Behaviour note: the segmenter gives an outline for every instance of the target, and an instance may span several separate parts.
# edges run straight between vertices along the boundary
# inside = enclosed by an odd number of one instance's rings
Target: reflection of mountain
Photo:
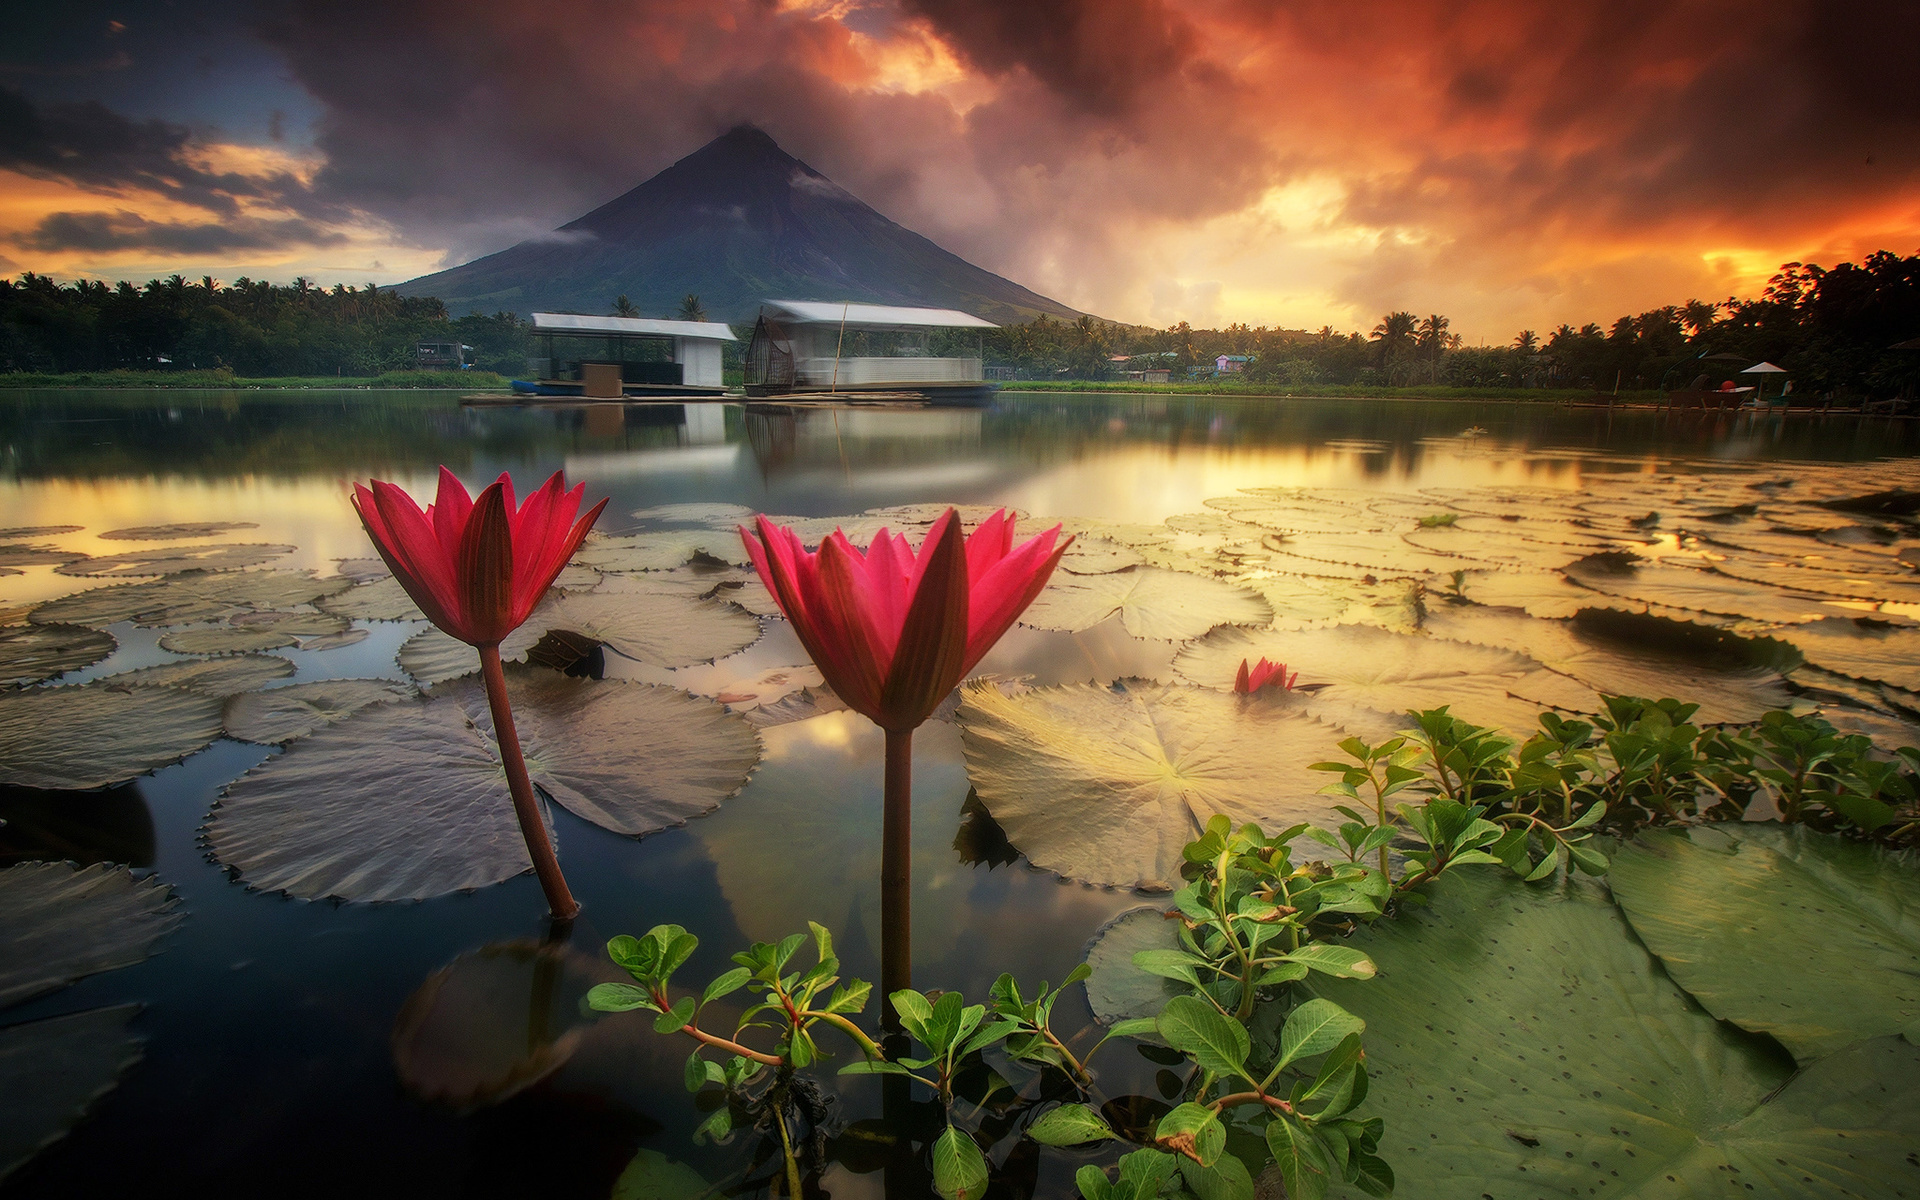
[[[452,311],[604,312],[617,295],[627,295],[644,315],[673,312],[687,293],[698,294],[713,320],[751,321],[761,301],[774,298],[849,300],[955,308],[1003,323],[1024,321],[1042,313],[1073,319],[1079,312],[972,264],[883,216],[751,127],[737,127],[625,194],[549,234],[462,265],[398,285],[402,295],[441,296]]]

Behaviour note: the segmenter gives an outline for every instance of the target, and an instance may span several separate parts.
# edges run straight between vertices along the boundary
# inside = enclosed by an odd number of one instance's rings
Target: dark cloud
[[[239,215],[242,200],[262,200],[318,216],[322,207],[315,204],[298,178],[283,172],[254,175],[209,170],[197,163],[193,136],[186,127],[159,120],[132,120],[94,101],[37,105],[19,90],[0,86],[0,168],[38,178],[66,182],[90,191],[112,194],[147,191],[225,218]]]
[[[336,231],[299,218],[268,219],[242,218],[221,222],[195,223],[153,221],[132,212],[57,212],[44,217],[34,229],[14,236],[15,242],[24,248],[43,252],[76,251],[98,253],[137,249],[151,253],[197,256],[342,245],[348,238]]]

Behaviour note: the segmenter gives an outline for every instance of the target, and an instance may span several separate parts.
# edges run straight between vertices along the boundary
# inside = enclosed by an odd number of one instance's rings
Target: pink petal
[[[382,549],[395,576],[429,620],[451,633],[462,622],[452,556],[440,545],[425,515],[405,492],[389,482],[373,481],[371,491],[391,542]]]
[[[450,557],[458,546],[472,507],[472,502],[465,487],[447,467],[443,465],[439,469],[437,496],[429,511],[436,539]]]
[[[992,567],[984,578],[972,580],[965,671],[970,672],[1040,593],[1073,539],[1053,545],[1062,528],[1057,526],[1019,545]]]

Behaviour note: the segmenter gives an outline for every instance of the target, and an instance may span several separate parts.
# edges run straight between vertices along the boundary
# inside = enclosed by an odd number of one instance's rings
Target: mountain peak
[[[759,127],[744,123],[732,128],[624,194],[561,227],[559,236],[532,240],[455,268],[399,284],[402,295],[438,295],[455,311],[604,311],[615,296],[625,294],[644,311],[669,311],[688,293],[699,294],[709,312],[721,320],[751,320],[761,301],[774,296],[952,307],[1000,322],[1022,321],[1040,313],[1077,319],[1077,311],[967,262],[890,220],[781,147]]]

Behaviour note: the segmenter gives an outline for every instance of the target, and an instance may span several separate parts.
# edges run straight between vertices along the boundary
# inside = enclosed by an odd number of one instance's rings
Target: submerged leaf
[[[1073,632],[1090,628],[1118,612],[1128,632],[1136,637],[1177,641],[1196,636],[1220,625],[1268,625],[1274,618],[1273,610],[1259,595],[1247,589],[1215,579],[1153,567],[1139,567],[1097,575],[1057,575],[1021,617],[1022,623],[1038,628]]]
[[[195,753],[220,734],[220,699],[172,688],[127,686],[104,681],[78,685],[0,692],[0,784],[47,789],[91,789],[128,780]]]
[[[1166,888],[1178,881],[1183,849],[1216,813],[1276,830],[1301,819],[1326,820],[1331,803],[1316,793],[1324,780],[1306,769],[1339,740],[1339,731],[1312,718],[1283,694],[1250,700],[1217,690],[1136,682],[1111,686],[1070,685],[1007,696],[990,683],[966,686],[959,714],[970,774],[980,799],[1011,841],[1035,865],[1075,879],[1112,886]]]
[[[171,889],[152,878],[136,879],[127,868],[102,864],[79,867],[69,863],[29,862],[0,870],[0,928],[7,932],[0,946],[0,1008],[58,990],[86,976],[145,961],[182,917]]]
[[[86,667],[107,657],[117,646],[116,640],[107,633],[80,626],[57,624],[40,624],[0,628],[0,686],[39,682],[69,671]]]
[[[1085,985],[1088,1004],[1095,1019],[1106,1026],[1123,1020],[1156,1017],[1169,998],[1191,991],[1185,984],[1138,969],[1133,956],[1142,951],[1179,950],[1178,923],[1168,919],[1160,906],[1142,906],[1119,914],[1096,931],[1085,951],[1084,961],[1091,971]]]
[[[129,1031],[140,1005],[126,1004],[16,1024],[0,1030],[0,1180],[57,1140],[82,1119],[95,1102],[115,1087],[121,1075],[142,1058],[141,1039]]]
[[[1427,1200],[1586,1193],[1683,1198],[1724,1193],[1737,1180],[1742,1195],[1784,1200],[1808,1196],[1886,1196],[1911,1185],[1909,1153],[1920,1128],[1920,1049],[1892,1039],[1864,1043],[1799,1075],[1772,1045],[1724,1026],[1689,1002],[1630,935],[1620,914],[1594,885],[1548,891],[1483,871],[1449,873],[1430,886],[1432,904],[1362,931],[1353,942],[1379,963],[1379,978],[1362,982],[1317,980],[1314,989],[1366,1020],[1370,1084],[1367,1112],[1386,1122],[1379,1153],[1393,1165],[1399,1192]]]
[[[1847,841],[1799,827],[1735,823],[1683,833],[1650,832],[1614,856],[1609,878],[1615,898],[1645,945],[1661,959],[1669,974],[1714,1016],[1775,1037],[1803,1063],[1834,1052],[1851,1042],[1900,1033],[1920,1023],[1920,877],[1910,864],[1873,845]]]

